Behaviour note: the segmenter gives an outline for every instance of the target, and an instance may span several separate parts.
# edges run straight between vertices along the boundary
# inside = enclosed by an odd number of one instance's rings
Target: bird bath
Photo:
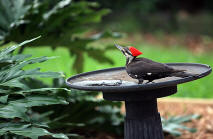
[[[132,79],[126,72],[125,67],[121,67],[101,70],[84,73],[73,76],[69,78],[66,82],[68,86],[75,89],[91,91],[99,91],[103,92],[103,97],[105,100],[116,101],[125,101],[126,115],[125,119],[124,136],[125,139],[164,139],[163,134],[161,121],[160,116],[158,112],[157,105],[157,98],[168,96],[173,94],[177,92],[177,85],[183,83],[198,79],[206,76],[211,73],[211,69],[208,65],[192,63],[166,63],[176,69],[182,69],[189,73],[199,75],[195,77],[178,78],[180,77],[170,77],[154,80],[154,83],[148,83],[147,85],[145,81],[143,84],[138,84],[138,80]]]

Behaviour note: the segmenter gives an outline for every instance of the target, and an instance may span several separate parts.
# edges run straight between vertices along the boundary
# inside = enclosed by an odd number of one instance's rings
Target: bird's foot
[[[139,79],[139,80],[138,84],[142,84],[144,80],[143,79]]]

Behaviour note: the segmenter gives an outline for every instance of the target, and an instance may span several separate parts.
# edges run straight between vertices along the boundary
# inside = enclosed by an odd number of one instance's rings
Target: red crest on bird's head
[[[142,54],[144,54],[135,48],[131,46],[130,45],[129,49],[133,56],[137,56]]]

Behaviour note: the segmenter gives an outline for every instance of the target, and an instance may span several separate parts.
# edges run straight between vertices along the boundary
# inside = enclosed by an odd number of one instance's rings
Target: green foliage
[[[106,1],[100,1],[100,2],[102,6],[102,7],[106,7],[111,9],[117,13],[122,12],[138,14],[138,13],[143,14],[147,14],[148,12],[155,11],[157,6],[156,5],[158,1],[159,3],[159,0],[130,0],[132,1],[126,0],[120,0],[112,1],[114,0],[110,0]],[[165,0],[161,0],[164,1],[165,3]]]
[[[23,20],[24,15],[25,15],[30,8],[30,7],[31,6],[23,4],[26,2],[23,0],[4,0],[0,0],[0,33],[0,40],[3,40],[5,36],[7,36],[11,29],[15,27],[25,23],[25,20]]]
[[[180,129],[182,130],[186,130],[193,133],[194,132],[196,132],[196,129],[194,128],[190,128],[183,125],[182,124],[182,123],[189,122],[193,119],[196,119],[200,117],[199,115],[193,114],[195,115],[179,116],[174,116],[170,117],[167,119],[166,119],[162,117],[161,118],[163,128],[164,132],[166,132],[172,135],[176,136],[180,136],[181,134]]]
[[[113,37],[115,38],[120,37],[120,34],[109,31],[104,32],[99,34],[89,35],[89,38],[85,33],[91,30],[91,24],[97,23],[101,21],[101,17],[109,13],[109,9],[98,9],[99,4],[95,2],[80,1],[76,2],[69,0],[48,0],[44,1],[34,0],[27,3],[27,0],[15,0],[8,2],[1,0],[0,4],[3,9],[7,9],[8,13],[6,13],[2,10],[0,10],[0,15],[1,19],[0,26],[0,39],[5,43],[12,41],[20,43],[28,38],[37,36],[42,35],[42,38],[35,42],[31,43],[32,46],[49,46],[54,49],[59,46],[67,48],[72,56],[76,59],[73,65],[73,69],[81,73],[83,69],[84,59],[83,53],[88,53],[89,56],[94,59],[104,63],[113,63],[113,61],[109,58],[104,55],[104,49],[99,47],[93,47],[92,43],[100,39],[104,38]],[[18,13],[15,18],[9,16],[14,11]],[[21,1],[21,5],[16,5],[17,1]],[[7,23],[7,19],[9,20]]]
[[[37,63],[41,63],[51,58],[47,57],[30,58],[32,55],[21,54],[13,55],[12,52],[16,49],[25,44],[31,42],[37,38],[31,40],[25,41],[23,43],[0,50],[0,123],[1,121],[0,130],[0,136],[5,138],[14,137],[14,136],[18,138],[23,136],[35,139],[41,136],[51,136],[54,138],[62,138],[67,139],[68,137],[81,137],[74,132],[77,130],[86,130],[86,132],[93,131],[101,131],[119,134],[122,134],[123,121],[123,117],[120,113],[120,109],[121,103],[110,102],[101,100],[97,98],[98,93],[90,93],[73,90],[71,92],[66,88],[62,74],[54,72],[40,72],[39,68],[23,70],[25,66]],[[53,87],[45,84],[41,81],[36,79],[34,79],[43,77],[55,78],[53,81]],[[49,132],[48,130],[66,133],[68,134],[57,134]]]
[[[30,59],[31,55],[12,55],[12,52],[17,48],[36,39],[38,38],[26,41],[20,44],[9,47],[0,51],[0,112],[0,123],[1,121],[0,130],[0,135],[9,136],[12,134],[28,137],[35,139],[41,136],[49,135],[55,138],[59,138],[68,139],[66,135],[62,134],[58,134],[50,133],[46,128],[50,127],[45,123],[38,123],[33,120],[33,116],[34,112],[32,111],[32,107],[39,106],[43,106],[57,104],[68,104],[68,102],[57,94],[53,93],[56,90],[67,90],[62,88],[45,88],[47,87],[37,88],[31,86],[33,85],[32,78],[35,77],[46,77],[57,78],[63,76],[59,73],[51,72],[40,72],[39,68],[28,70],[22,70],[26,65],[43,62],[49,59],[48,57],[41,57]]]

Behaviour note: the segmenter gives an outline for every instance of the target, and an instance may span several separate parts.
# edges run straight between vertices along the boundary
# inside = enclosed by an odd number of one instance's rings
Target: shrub
[[[0,119],[1,123],[0,128],[0,135],[9,136],[12,134],[33,138],[37,138],[40,136],[49,135],[56,138],[69,138],[63,134],[57,134],[51,133],[45,128],[49,128],[48,124],[44,122],[38,121],[35,120],[35,115],[39,116],[39,120],[45,115],[43,114],[40,115],[32,111],[32,107],[39,106],[58,104],[66,104],[68,103],[65,99],[54,93],[55,90],[61,89],[66,90],[65,88],[48,88],[44,86],[40,88],[36,88],[36,83],[40,83],[33,79],[33,77],[46,77],[57,78],[63,76],[59,73],[51,72],[40,72],[39,68],[28,70],[22,70],[26,65],[43,62],[51,58],[45,57],[33,58],[29,59],[32,55],[13,55],[10,53],[17,48],[21,46],[34,40],[34,39],[23,42],[18,45],[14,45],[14,46],[4,49],[0,51],[0,97]]]
[[[64,134],[55,134],[48,131],[61,131],[72,137],[79,137],[81,136],[75,133],[76,130],[96,131],[102,131],[120,134],[122,134],[122,129],[123,117],[120,113],[120,103],[116,103],[104,101],[97,98],[98,93],[92,93],[94,94],[74,90],[70,91],[64,87],[64,80],[61,73],[51,72],[39,72],[40,68],[25,70],[23,69],[26,65],[43,62],[54,57],[47,57],[29,58],[32,56],[21,54],[13,55],[12,52],[17,48],[27,43],[31,42],[36,39],[32,39],[5,49],[0,51],[0,123],[1,121],[0,130],[0,136],[9,137],[17,137],[23,136],[32,138],[36,138],[47,135],[57,138],[69,138]],[[41,81],[34,78],[40,78],[42,77],[55,78],[54,80],[53,87],[45,84]]]
[[[12,0],[7,1],[0,1],[0,41],[2,40],[4,44],[13,41],[19,43],[27,39],[38,36],[42,35],[42,38],[35,42],[31,42],[31,46],[49,46],[54,49],[58,47],[64,47],[69,50],[71,55],[75,57],[75,62],[71,68],[81,73],[83,69],[84,59],[83,53],[87,53],[90,57],[100,62],[107,62],[112,64],[114,62],[112,60],[104,55],[105,50],[100,47],[93,47],[92,43],[103,38],[113,37],[116,38],[120,37],[120,33],[114,33],[108,30],[104,32],[90,35],[84,34],[91,30],[92,24],[100,22],[102,17],[110,12],[108,9],[98,9],[99,4],[95,2],[82,1],[60,0],[44,0],[46,1],[36,0],[31,1],[23,0]],[[24,47],[20,50],[22,51]]]

